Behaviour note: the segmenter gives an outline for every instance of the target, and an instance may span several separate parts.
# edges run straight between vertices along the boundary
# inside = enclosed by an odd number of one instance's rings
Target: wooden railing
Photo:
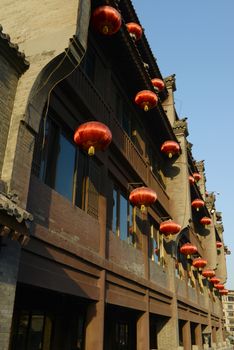
[[[112,108],[107,104],[105,102],[99,92],[81,69],[78,69],[76,73],[71,75],[68,80],[76,92],[95,118],[109,126],[113,136],[113,142],[115,145],[121,152],[145,184],[153,188],[158,193],[158,199],[167,211],[168,209],[168,197],[163,187],[160,182],[151,170],[150,167],[143,158],[132,141],[124,131],[117,119]]]

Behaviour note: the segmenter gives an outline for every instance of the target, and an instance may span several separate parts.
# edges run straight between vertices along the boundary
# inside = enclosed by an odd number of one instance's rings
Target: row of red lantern
[[[190,184],[194,184],[194,183],[199,181],[200,179],[201,181],[201,175],[198,173],[192,173],[194,174],[189,176],[189,180]]]
[[[122,22],[121,16],[119,12],[114,8],[110,6],[102,6],[95,9],[92,15],[91,21],[95,29],[102,34],[110,36],[118,32],[121,26]],[[158,102],[157,94],[149,90],[141,90],[135,97],[135,103],[141,108],[145,111],[148,111],[156,106]],[[129,33],[135,40],[139,40],[142,36],[142,29],[140,25],[136,23],[131,22],[126,24],[127,29]],[[162,91],[165,87],[164,81],[158,78],[152,78],[151,82],[155,90],[158,92]]]
[[[110,143],[112,139],[112,135],[110,129],[104,124],[100,122],[95,121],[91,121],[80,125],[76,130],[74,136],[74,140],[77,145],[81,147],[88,152],[89,155],[94,155],[95,150],[102,150],[102,151],[106,149]],[[169,141],[165,141],[161,147],[161,151],[168,155],[170,158],[177,153],[179,153],[180,148],[178,143],[170,140]]]

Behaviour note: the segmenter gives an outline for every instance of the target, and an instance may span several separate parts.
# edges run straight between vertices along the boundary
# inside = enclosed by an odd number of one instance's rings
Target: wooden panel
[[[81,297],[89,299],[98,300],[99,298],[99,289],[97,286],[97,281],[92,277],[80,272],[70,269],[70,268],[51,260],[47,260],[39,256],[36,256],[28,252],[24,251],[22,253],[19,269],[18,281],[23,283],[48,289]]]

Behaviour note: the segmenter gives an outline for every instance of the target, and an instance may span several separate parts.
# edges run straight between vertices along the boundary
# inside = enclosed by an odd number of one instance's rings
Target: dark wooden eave
[[[29,67],[29,63],[25,58],[25,57],[24,53],[20,52],[17,44],[13,44],[10,39],[10,35],[3,33],[3,29],[1,25],[0,26],[0,54],[4,56],[7,61],[13,66],[19,75],[22,75]]]
[[[156,59],[152,51],[148,41],[145,35],[143,29],[143,34],[141,40],[138,41],[137,44],[138,47],[143,60],[143,61],[149,65],[149,70],[151,78],[157,77],[158,78],[163,79],[159,68],[156,62]],[[139,23],[137,24],[141,25],[139,19],[137,15],[134,7],[131,1],[132,0],[122,0],[119,4],[119,8],[123,14],[124,20],[125,23],[132,22]],[[168,97],[168,93],[166,87],[160,94],[160,98],[163,100]]]
[[[118,71],[124,77],[129,77],[133,78],[121,83],[128,86],[129,95],[133,102],[137,92],[147,89],[148,90],[154,91],[151,81],[150,75],[144,64],[141,54],[138,48],[138,44],[130,36],[125,25],[122,25],[120,30],[110,38],[99,34],[93,31],[93,35],[102,49],[106,56],[111,58],[112,68],[118,76]],[[151,129],[160,130],[160,133],[156,131],[157,137],[159,142],[165,141],[165,139],[171,139],[176,141],[176,137],[166,114],[159,99],[157,107],[146,113],[139,111],[139,113],[143,113],[148,118],[145,118],[148,123],[148,128],[152,131]],[[121,11],[124,18],[123,10]]]

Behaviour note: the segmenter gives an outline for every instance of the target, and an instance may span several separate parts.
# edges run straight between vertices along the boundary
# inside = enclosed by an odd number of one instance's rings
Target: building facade
[[[53,0],[41,1],[39,8],[36,0],[3,1],[4,12],[1,20],[5,31],[11,34],[11,40],[7,36],[7,45],[12,51],[12,42],[18,42],[21,50],[26,53],[27,62],[15,48],[12,61],[7,62],[0,50],[1,70],[13,74],[14,79],[0,76],[1,85],[7,87],[1,97],[4,101],[12,101],[1,115],[6,130],[1,142],[0,174],[4,200],[8,202],[0,219],[3,239],[0,252],[1,270],[0,290],[1,296],[0,342],[2,350],[104,350],[142,350],[207,349],[212,346],[218,349],[226,349],[222,319],[223,315],[220,293],[213,285],[192,263],[195,258],[200,257],[207,260],[206,269],[214,270],[221,283],[225,283],[227,279],[221,215],[216,212],[214,194],[206,192],[204,162],[195,162],[192,153],[192,145],[187,141],[188,131],[186,118],[179,118],[174,107],[175,76],[162,77],[145,35],[138,42],[128,33],[126,22],[140,23],[130,0],[115,1]],[[112,141],[108,149],[91,157],[74,143],[73,136],[77,126],[92,120],[104,123],[112,131]],[[109,37],[99,33],[92,24],[92,15],[96,8],[103,5],[111,6],[121,13],[122,24],[118,32]],[[140,90],[155,92],[151,78],[164,79],[165,87],[158,93],[158,105],[146,113],[134,103],[134,98]],[[157,201],[142,212],[129,201],[130,191],[141,186],[149,187],[157,193]],[[162,222],[172,219],[182,227],[178,235],[166,236],[159,229]],[[170,159],[161,152],[161,145],[168,140],[177,142],[181,150]],[[198,253],[189,258],[179,251],[186,242],[195,245]],[[204,204],[198,211],[190,204],[197,199]],[[205,216],[211,220],[210,226],[203,226],[199,221]],[[199,175],[199,182],[188,181],[195,173]],[[19,212],[21,215],[20,227],[15,228]],[[16,63],[23,65],[19,73],[16,69]],[[217,241],[222,246],[217,250]]]
[[[222,297],[224,317],[224,324],[225,330],[227,333],[227,334],[232,336],[234,340],[234,292],[233,290],[229,290],[229,292],[227,296],[224,296]]]

